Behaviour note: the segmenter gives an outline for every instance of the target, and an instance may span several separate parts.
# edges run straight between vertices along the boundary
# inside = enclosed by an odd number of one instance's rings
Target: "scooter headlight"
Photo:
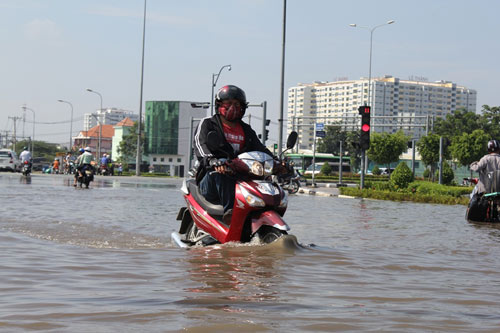
[[[248,192],[243,186],[239,186],[240,190],[248,205],[249,205],[252,207],[265,207],[265,203],[264,200]]]
[[[250,172],[257,176],[263,176],[264,174],[264,169],[261,163],[257,161],[254,161],[251,166],[250,168]]]

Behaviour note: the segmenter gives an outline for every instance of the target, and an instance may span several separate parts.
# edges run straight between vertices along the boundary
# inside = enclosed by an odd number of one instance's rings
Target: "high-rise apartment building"
[[[124,110],[115,108],[108,108],[106,109],[98,110],[94,113],[86,113],[84,116],[84,130],[87,131],[91,128],[98,125],[98,118],[102,125],[115,125],[127,117],[134,122],[139,120],[138,114],[135,114],[131,111]]]
[[[322,123],[326,126],[336,124],[347,130],[354,130],[359,128],[360,117],[357,108],[365,103],[372,106],[372,131],[393,133],[402,129],[407,135],[417,139],[426,134],[436,117],[443,117],[457,109],[462,108],[476,113],[476,91],[449,81],[427,82],[429,81],[403,80],[390,76],[379,78],[372,78],[370,95],[368,92],[368,78],[363,78],[356,80],[346,80],[331,82],[316,82],[309,84],[301,84],[288,89],[288,132],[295,129],[299,134],[298,149],[312,149],[314,134],[315,123]],[[367,102],[369,94],[371,103]]]

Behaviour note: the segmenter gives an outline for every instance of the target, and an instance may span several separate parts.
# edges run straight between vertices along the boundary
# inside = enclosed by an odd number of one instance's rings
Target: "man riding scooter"
[[[80,155],[77,160],[76,165],[77,169],[77,173],[76,174],[80,177],[82,177],[85,170],[89,169],[93,170],[92,162],[94,162],[94,157],[91,152],[91,148],[87,146],[84,150],[83,154]],[[73,185],[76,186],[76,183]]]
[[[31,172],[32,162],[32,156],[30,152],[27,147],[23,147],[23,151],[20,153],[19,157],[23,166],[25,163],[26,161],[28,164],[29,172]]]
[[[469,205],[469,210],[468,214],[470,219],[478,221],[484,219],[483,215],[485,210],[486,202],[482,198],[484,194],[490,192],[491,188],[487,188],[487,184],[491,184],[491,180],[490,178],[493,172],[500,171],[500,142],[496,140],[490,140],[487,145],[488,153],[478,161],[471,164],[470,167],[471,171],[479,172],[479,180],[472,193],[471,194],[471,199]]]
[[[223,221],[227,223],[231,220],[235,194],[235,179],[228,176],[228,170],[222,159],[234,158],[241,153],[251,151],[261,151],[273,156],[271,152],[261,143],[253,129],[247,124],[241,121],[248,106],[245,93],[242,89],[233,85],[226,85],[217,92],[215,99],[216,115],[202,119],[196,130],[194,141],[195,152],[199,163],[196,176],[196,181],[199,186],[201,194],[210,202],[221,204],[224,208],[224,214]],[[221,148],[216,151],[211,149],[207,139],[209,132],[215,132],[220,138]],[[207,172],[212,169],[216,172]]]

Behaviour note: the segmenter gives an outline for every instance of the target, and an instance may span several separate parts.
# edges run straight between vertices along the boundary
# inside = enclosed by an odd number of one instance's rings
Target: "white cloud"
[[[62,37],[62,32],[58,25],[54,21],[47,19],[36,19],[25,25],[24,32],[25,36],[28,40],[47,41],[57,41]]]

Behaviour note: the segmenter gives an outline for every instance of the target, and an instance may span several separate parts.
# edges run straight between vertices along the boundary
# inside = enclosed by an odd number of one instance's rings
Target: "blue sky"
[[[287,24],[285,90],[301,82],[332,81],[339,77],[355,79],[368,75],[370,32],[363,29],[349,27],[350,22],[372,27],[392,19],[397,23],[379,28],[374,32],[372,77],[388,74],[407,79],[411,76],[423,76],[431,81],[448,80],[478,90],[478,112],[483,104],[498,106],[498,89],[500,45],[498,41],[500,2],[492,0],[466,1],[458,0],[380,1],[287,0]],[[70,121],[70,106],[56,101],[63,98],[74,105],[73,135],[83,127],[83,114],[99,109],[99,97],[84,90],[90,88],[103,94],[103,107],[115,107],[138,112],[139,106],[143,0],[0,0],[0,131],[13,130],[13,123],[9,116],[22,116],[22,104],[35,111],[37,123]],[[217,85],[234,84],[244,89],[250,102],[256,105],[267,100],[269,117],[275,124],[279,115],[283,2],[279,0],[186,0],[182,1],[147,0],[147,13],[144,84],[144,100],[172,100],[209,101],[211,93],[211,77],[223,65],[232,64],[232,71],[223,71]],[[61,124],[36,124],[35,139],[52,142],[68,142],[69,123]],[[277,139],[277,126],[272,126],[270,136],[272,141]],[[32,124],[27,122],[24,130],[27,137],[32,131]],[[18,123],[18,134],[23,132],[22,123]],[[33,114],[28,111],[25,119],[31,120]],[[259,117],[260,110],[256,109],[250,112]],[[260,128],[260,122],[251,124]]]

